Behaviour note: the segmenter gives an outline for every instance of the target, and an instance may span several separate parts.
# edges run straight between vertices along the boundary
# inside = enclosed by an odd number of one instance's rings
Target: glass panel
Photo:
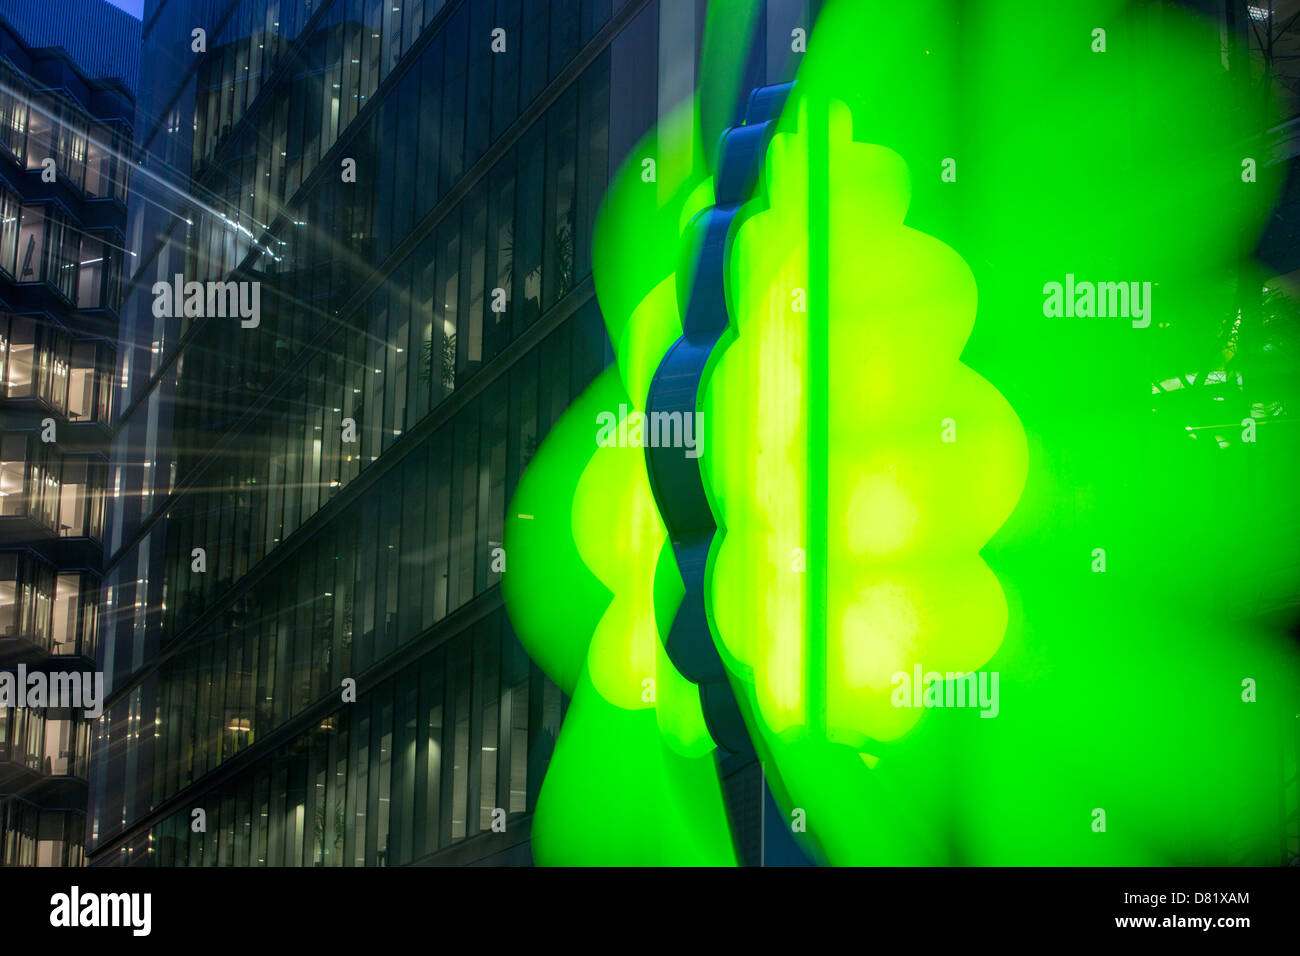
[[[50,113],[51,103],[39,97],[32,100],[28,113],[28,131],[26,147],[26,169],[37,169],[41,167],[41,160],[52,156],[51,137],[53,125]]]
[[[34,396],[34,378],[36,355],[36,328],[32,320],[22,317],[14,317],[11,327],[8,352],[7,393],[9,398],[22,398]]]
[[[25,162],[25,152],[28,122],[28,108],[27,99],[30,95],[24,80],[12,70],[5,68],[0,73],[0,141],[18,160],[21,165]]]
[[[27,439],[25,435],[8,434],[0,438],[0,516],[13,516],[26,514],[27,509],[26,493]]]
[[[17,197],[6,190],[0,189],[0,268],[11,276],[15,274],[19,229],[19,221],[21,206]]]
[[[81,536],[89,533],[89,517],[92,497],[90,492],[88,474],[88,463],[86,459],[69,457],[63,464],[61,495],[58,518],[59,524],[58,530],[61,536]]]
[[[479,645],[476,649],[476,676],[479,713],[480,763],[478,831],[490,831],[493,823],[493,815],[497,805],[497,774],[500,738],[499,661],[499,645],[495,626],[479,627]]]
[[[85,190],[89,195],[97,197],[107,196],[110,192],[111,166],[111,158],[108,152],[112,142],[112,130],[104,126],[93,126],[90,130],[90,137],[87,147],[85,166]]]
[[[18,618],[18,555],[14,552],[0,552],[0,637],[11,638],[17,636]],[[3,760],[4,732],[4,709],[0,708],[0,760]]]
[[[81,575],[74,573],[58,574],[53,611],[53,628],[51,652],[55,654],[77,654],[79,619],[82,601],[81,588]]]
[[[67,414],[70,421],[89,420],[95,418],[95,382],[97,355],[96,343],[85,341],[73,343],[71,350],[67,404]]]
[[[45,216],[42,208],[38,206],[23,206],[21,212],[18,239],[18,265],[16,276],[18,282],[32,282],[41,280],[46,227]]]
[[[97,309],[101,303],[105,256],[104,244],[99,240],[87,236],[82,238],[77,277],[76,300],[79,309]]]

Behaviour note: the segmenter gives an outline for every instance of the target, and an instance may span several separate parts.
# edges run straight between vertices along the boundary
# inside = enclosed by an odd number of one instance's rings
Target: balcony
[[[41,318],[0,312],[0,407],[18,414],[29,411],[29,427],[39,427],[41,417],[53,415],[70,425],[97,424],[106,429],[111,417],[113,350],[107,343],[92,339],[76,339],[53,323]]]
[[[40,548],[47,558],[53,556],[52,541],[71,542],[80,538],[80,547],[59,549],[67,554],[55,562],[64,567],[71,561],[80,566],[99,566],[93,560],[102,540],[106,462],[98,455],[64,454],[52,443],[44,442],[38,432],[0,432],[0,545],[29,545]]]
[[[39,665],[57,662],[58,669],[90,671],[98,648],[99,577],[88,571],[60,571],[31,551],[0,551],[0,668],[18,664]]]
[[[87,789],[90,724],[80,713],[66,709],[39,709],[0,707],[0,797],[17,798],[39,810],[73,809],[84,805]]]

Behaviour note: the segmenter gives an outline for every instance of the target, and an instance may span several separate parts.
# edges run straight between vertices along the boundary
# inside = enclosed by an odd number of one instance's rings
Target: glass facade
[[[0,145],[21,169],[38,171],[47,160],[52,160],[60,175],[85,198],[115,198],[125,203],[129,194],[130,165],[125,152],[131,137],[129,117],[96,117],[66,90],[52,89],[22,72],[10,62],[0,62]]]
[[[499,553],[507,504],[522,471],[554,421],[613,358],[590,278],[594,221],[610,175],[659,116],[689,96],[704,3],[649,0],[366,0],[199,2],[147,3],[129,242],[137,268],[126,283],[110,469],[98,659],[110,686],[108,709],[94,728],[87,857],[93,865],[399,865],[420,862],[529,862],[528,822],[565,706],[563,695],[524,654],[501,607]],[[177,278],[260,283],[258,325],[155,308],[155,286]],[[805,4],[772,0],[768,32],[788,37]],[[193,29],[206,29],[206,53],[191,53]]]
[[[130,166],[134,77],[88,79],[81,65],[59,49],[27,43],[7,21],[0,25],[0,671],[8,681],[23,673],[44,673],[52,688],[66,676],[91,677],[99,646],[104,525],[121,288]],[[91,723],[85,707],[33,706],[6,697],[0,708],[0,865],[81,865],[83,861]]]
[[[234,781],[211,789],[150,827],[150,855],[158,865],[405,865],[479,833],[490,833],[497,807],[516,820],[532,805],[561,714],[560,692],[530,665],[499,609],[365,691],[355,704],[337,711],[261,753]],[[234,648],[220,641],[199,655],[194,667],[173,679],[194,695],[188,702],[177,694],[165,709],[166,719],[193,731],[199,742],[180,759],[156,764],[155,792],[172,793],[256,740],[261,699],[256,688],[257,647]],[[205,810],[206,832],[192,830],[193,810]]]

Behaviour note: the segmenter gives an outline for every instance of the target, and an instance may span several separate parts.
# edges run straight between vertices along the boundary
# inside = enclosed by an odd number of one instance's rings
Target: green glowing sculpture
[[[718,644],[790,799],[809,816],[830,859],[856,859],[880,743],[903,736],[921,716],[920,709],[893,706],[894,675],[915,670],[971,673],[986,663],[1000,644],[1008,617],[1001,588],[978,552],[1011,511],[1025,482],[1026,450],[1019,422],[999,392],[958,360],[974,320],[977,290],[967,264],[945,244],[904,225],[910,193],[907,164],[889,148],[853,142],[851,113],[843,103],[800,96],[793,106],[789,131],[778,134],[769,147],[765,191],[771,204],[743,222],[731,251],[732,334],[702,386],[701,407],[712,428],[702,466],[719,527],[707,589]]]
[[[1259,609],[1286,605],[1300,558],[1294,493],[1300,443],[1278,424],[1249,444],[1215,421],[1216,445],[1195,444],[1201,420],[1168,420],[1151,387],[1204,360],[1206,323],[1230,297],[1279,189],[1280,171],[1251,156],[1275,106],[1220,62],[1217,34],[1178,11],[1101,2],[1034,7],[1002,1],[931,4],[923,31],[887,3],[829,0],[766,150],[762,176],[725,242],[727,331],[711,352],[695,397],[704,428],[698,470],[716,526],[702,588],[712,640],[779,809],[808,856],[833,864],[1161,864],[1259,862],[1273,850],[1286,720],[1299,703],[1295,648]],[[504,601],[523,646],[572,699],[535,809],[533,855],[542,864],[736,864],[706,701],[664,648],[685,606],[684,576],[642,448],[598,445],[598,416],[646,413],[699,281],[699,228],[722,186],[712,148],[740,93],[751,4],[711,4],[700,90],[639,143],[610,185],[594,236],[594,282],[616,359],[553,426],[521,479],[506,520]],[[1064,318],[1044,307],[1043,289],[1072,275],[1102,282],[1151,282],[1148,325],[1121,316]],[[997,709],[926,707],[922,689],[900,695],[900,676],[979,671],[1001,676]],[[1239,416],[1275,401],[1244,351],[1218,377],[1247,383],[1222,406]],[[1231,538],[1231,550],[1206,550],[1210,528]]]
[[[535,859],[544,863],[604,864],[727,865],[736,862],[713,758],[714,745],[704,725],[698,694],[665,657],[663,639],[682,598],[682,586],[648,482],[642,448],[596,445],[598,414],[643,411],[652,375],[667,348],[681,334],[671,262],[684,215],[710,199],[706,188],[690,198],[692,134],[688,113],[680,126],[667,125],[643,150],[657,158],[657,183],[642,183],[640,163],[630,163],[603,212],[597,242],[597,283],[618,362],[601,374],[552,429],[519,484],[506,522],[505,547],[512,560],[502,586],[514,626],[527,650],[572,699],[539,799],[532,832]],[[633,263],[635,231],[609,236],[611,220],[642,223],[645,235],[671,237],[635,256],[650,287],[638,301],[607,287],[605,276],[628,278],[606,267],[609,255]]]

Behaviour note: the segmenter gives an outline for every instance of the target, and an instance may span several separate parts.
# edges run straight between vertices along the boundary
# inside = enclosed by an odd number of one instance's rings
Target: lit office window
[[[19,222],[17,253],[17,265],[14,273],[17,282],[35,282],[41,280],[43,273],[43,263],[46,238],[46,218],[43,208],[38,205],[27,205],[22,207]]]
[[[113,164],[110,151],[112,147],[114,133],[111,127],[103,124],[96,124],[89,127],[87,138],[85,164],[85,192],[91,197],[104,197],[110,195],[112,188],[112,174]]]
[[[99,350],[96,343],[89,341],[78,341],[71,345],[69,378],[66,407],[67,415],[70,421],[94,420],[96,416],[96,379],[99,372],[97,365]]]
[[[26,434],[7,434],[0,437],[0,516],[24,516],[27,511],[27,493],[28,442]]]
[[[28,119],[25,156],[27,169],[39,169],[43,159],[50,157],[54,146],[52,139],[54,124],[51,109],[52,105],[46,97],[31,97],[29,101]]]
[[[102,302],[105,256],[105,247],[102,241],[87,235],[81,238],[77,275],[76,302],[79,309],[98,309]]]
[[[0,553],[0,637],[20,639],[34,643],[53,653],[53,622],[55,583],[55,572],[53,568],[29,552],[8,551]]]
[[[77,280],[79,238],[77,232],[62,213],[53,210],[48,216],[49,230],[48,248],[49,264],[45,278],[49,281],[70,301],[75,301]]]
[[[0,270],[12,277],[15,275],[21,204],[17,196],[6,189],[0,188]]]
[[[25,154],[29,111],[27,99],[30,94],[25,81],[14,71],[6,67],[0,69],[0,144],[14,156],[20,164],[25,163]]]
[[[54,593],[51,650],[55,654],[93,657],[96,647],[98,608],[98,579],[89,572],[68,572],[58,574]]]

